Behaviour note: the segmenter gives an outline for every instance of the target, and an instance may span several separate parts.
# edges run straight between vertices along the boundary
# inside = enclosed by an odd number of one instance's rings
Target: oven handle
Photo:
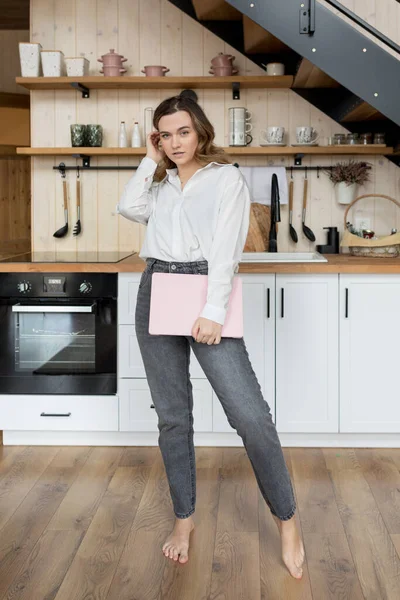
[[[12,306],[12,312],[25,313],[23,312],[35,313],[40,312],[63,313],[67,312],[76,313],[92,313],[96,303],[89,306],[77,306],[69,305],[65,306],[59,305],[48,306],[26,305],[22,305],[18,303],[13,305]]]

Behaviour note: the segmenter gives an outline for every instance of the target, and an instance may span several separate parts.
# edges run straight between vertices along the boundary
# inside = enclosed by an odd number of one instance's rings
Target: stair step
[[[244,43],[245,53],[250,54],[263,53],[272,54],[289,53],[293,51],[290,48],[258,24],[245,15],[243,15],[243,23]]]
[[[341,87],[339,83],[313,64],[307,59],[302,59],[301,63],[294,80],[293,88],[336,88]]]
[[[242,13],[228,4],[223,0],[192,0],[192,3],[195,10],[196,16],[199,21],[204,20],[219,20],[242,21]]]

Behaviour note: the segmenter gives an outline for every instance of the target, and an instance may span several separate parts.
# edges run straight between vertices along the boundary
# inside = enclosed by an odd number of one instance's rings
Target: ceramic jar
[[[92,147],[101,147],[103,139],[103,129],[101,125],[97,124],[87,124],[86,127],[86,140],[87,146]]]
[[[42,47],[40,43],[31,43],[19,42],[19,50],[21,70],[21,77],[38,77],[42,75],[41,66],[41,55]]]
[[[166,76],[164,75],[171,70],[167,68],[167,67],[159,65],[146,65],[141,71],[143,74],[144,72],[146,76]]]
[[[70,124],[71,139],[71,143],[72,147],[82,147],[86,145],[87,127],[83,124]]]
[[[220,76],[227,76],[234,75],[238,73],[238,69],[234,68],[231,64],[231,66],[211,66],[209,72],[211,75]]]
[[[43,72],[43,76],[48,77],[59,77],[65,75],[65,61],[63,52],[56,50],[52,50],[50,51],[46,50],[41,52],[41,59]]]
[[[98,62],[102,62],[103,63],[103,67],[107,66],[122,67],[122,63],[127,61],[127,58],[124,58],[123,55],[118,55],[120,54],[116,53],[114,49],[110,49],[110,52],[106,54],[101,56],[102,57],[98,59]]]
[[[83,57],[69,57],[65,59],[67,76],[72,77],[87,76],[89,72],[89,60]]]
[[[125,58],[121,55],[117,54],[114,49],[110,49],[110,52],[106,54],[101,56],[97,61],[103,63],[103,68],[99,71],[106,76],[119,76],[126,72],[126,69],[123,68],[123,62],[127,61],[127,58]]]
[[[235,56],[229,54],[225,54],[221,52],[219,54],[212,59],[211,58],[211,63],[214,67],[216,66],[220,67],[227,66],[232,66],[232,62],[235,58]]]

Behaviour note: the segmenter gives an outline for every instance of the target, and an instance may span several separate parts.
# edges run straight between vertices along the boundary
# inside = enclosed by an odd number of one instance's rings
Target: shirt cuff
[[[223,325],[226,317],[227,310],[208,303],[206,303],[202,311],[199,316],[216,322]]]

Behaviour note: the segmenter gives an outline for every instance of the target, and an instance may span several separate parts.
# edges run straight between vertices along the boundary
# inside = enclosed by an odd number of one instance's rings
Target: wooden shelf
[[[393,148],[381,145],[372,145],[353,146],[349,145],[337,146],[311,146],[259,147],[255,146],[239,147],[225,147],[224,149],[227,154],[232,155],[251,156],[258,155],[288,155],[293,156],[298,154],[317,155],[389,155],[393,154]],[[61,148],[49,147],[45,148],[39,147],[19,147],[16,154],[25,155],[54,155],[77,155],[100,156],[144,156],[146,153],[146,147],[136,148],[102,147],[69,147]]]
[[[164,76],[160,77],[130,76],[107,77],[103,76],[71,77],[39,77],[35,78],[21,77],[16,77],[16,83],[30,90],[48,90],[73,89],[70,84],[77,83],[88,89],[161,89],[181,88],[200,89],[231,89],[233,83],[239,83],[242,88],[291,88],[293,83],[293,76],[289,75],[279,76],[270,76],[266,75],[256,76],[248,76],[238,75],[225,77],[209,76]]]

